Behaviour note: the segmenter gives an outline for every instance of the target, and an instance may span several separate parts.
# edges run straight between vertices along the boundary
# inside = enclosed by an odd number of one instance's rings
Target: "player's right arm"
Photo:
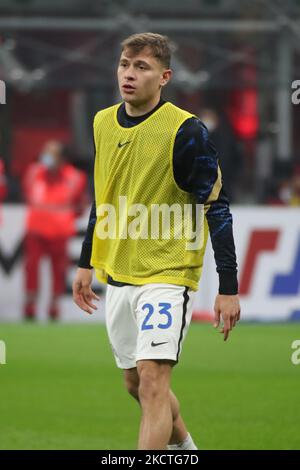
[[[98,308],[93,304],[93,300],[100,300],[98,296],[93,291],[91,287],[93,276],[93,269],[90,263],[92,248],[92,244],[93,234],[96,222],[96,205],[94,200],[91,208],[88,225],[84,240],[82,244],[82,248],[78,267],[72,287],[73,289],[73,300],[80,308],[90,314]]]
[[[93,300],[101,300],[93,291],[91,287],[93,276],[93,270],[91,269],[78,267],[72,287],[73,293],[73,299],[76,304],[84,311],[92,315],[93,310],[97,310],[97,306],[93,302]]]

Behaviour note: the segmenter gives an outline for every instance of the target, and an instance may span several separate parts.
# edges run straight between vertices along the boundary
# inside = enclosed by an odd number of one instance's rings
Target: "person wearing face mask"
[[[59,314],[58,300],[65,290],[65,276],[68,265],[67,242],[76,232],[75,224],[77,216],[81,214],[87,202],[87,195],[86,191],[87,179],[85,174],[64,160],[62,143],[55,141],[49,141],[45,145],[39,157],[39,161],[29,166],[23,181],[24,196],[28,207],[26,222],[26,233],[24,249],[25,263],[25,284],[26,296],[24,308],[24,319],[34,319],[36,315],[36,305],[39,287],[39,267],[41,259],[45,257],[50,258],[52,278],[52,294],[48,313],[50,318],[54,320],[58,318]]]
[[[295,169],[294,173],[291,180],[291,196],[289,200],[289,205],[296,207],[300,207],[300,165],[298,165]]]

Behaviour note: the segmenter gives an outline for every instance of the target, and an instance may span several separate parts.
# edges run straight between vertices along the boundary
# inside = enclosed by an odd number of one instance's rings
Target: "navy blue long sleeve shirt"
[[[173,163],[174,179],[180,188],[194,195],[198,204],[204,204],[219,279],[219,293],[227,295],[237,294],[238,290],[236,257],[232,226],[232,216],[230,211],[228,198],[222,186],[216,197],[212,198],[212,192],[218,177],[218,168],[219,160],[217,151],[209,138],[207,128],[198,118],[192,117],[184,122],[178,130],[175,140],[173,154]],[[91,208],[87,230],[82,246],[79,267],[86,268],[91,268],[90,263],[93,234],[96,222],[96,206],[94,201]],[[132,127],[147,118],[166,102],[161,99],[157,106],[150,112],[142,116],[135,117],[129,116],[126,112],[124,103],[118,108],[118,121],[124,127]],[[112,284],[123,285],[109,277],[108,282]]]

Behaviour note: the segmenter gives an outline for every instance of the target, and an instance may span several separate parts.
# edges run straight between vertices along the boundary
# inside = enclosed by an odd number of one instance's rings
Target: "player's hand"
[[[220,331],[224,336],[224,341],[226,341],[229,335],[229,333],[236,324],[236,323],[240,318],[240,310],[239,295],[222,295],[218,294],[215,301],[214,311],[215,311],[214,327],[217,328],[220,326],[221,317],[223,325]]]
[[[92,303],[93,299],[100,300],[100,299],[93,291],[91,287],[93,275],[93,270],[91,269],[78,268],[73,283],[72,287],[73,293],[73,299],[76,304],[83,310],[92,315],[93,310],[97,310],[97,306]]]

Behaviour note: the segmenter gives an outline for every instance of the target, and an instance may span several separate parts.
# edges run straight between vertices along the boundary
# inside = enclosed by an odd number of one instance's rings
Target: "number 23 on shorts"
[[[172,324],[172,317],[170,312],[171,304],[169,303],[160,302],[158,305],[159,309],[158,312],[162,317],[166,317],[167,318],[162,318],[166,320],[166,321],[157,325],[155,325],[151,324],[151,318],[155,310],[153,305],[149,303],[147,303],[142,306],[142,310],[144,310],[148,312],[145,317],[141,327],[141,330],[147,330],[152,329],[156,326],[161,329],[169,329]]]

